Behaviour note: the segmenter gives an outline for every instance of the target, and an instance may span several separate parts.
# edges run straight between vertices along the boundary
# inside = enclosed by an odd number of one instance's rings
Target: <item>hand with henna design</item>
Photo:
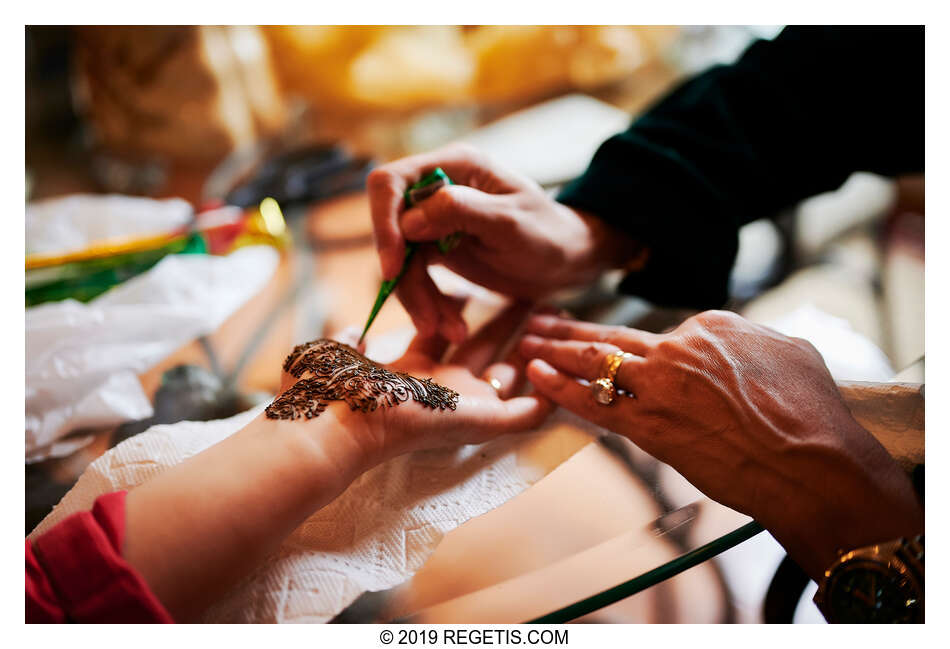
[[[440,363],[448,345],[444,338],[417,338],[400,360],[384,368],[345,344],[323,339],[294,349],[286,363],[281,393],[269,409],[233,435],[155,476],[127,494],[124,557],[177,621],[197,620],[206,607],[278,550],[282,541],[312,513],[329,503],[366,471],[389,458],[415,450],[483,442],[506,433],[525,431],[540,424],[553,407],[543,396],[518,396],[523,384],[523,364],[516,350],[499,362],[493,362],[528,314],[528,308],[516,305],[505,310]]]
[[[328,339],[321,339],[296,346],[284,362],[283,370],[297,380],[276,399],[265,411],[270,419],[310,419],[319,416],[331,401],[344,401],[352,411],[372,412],[381,406],[393,407],[411,398],[422,405],[439,410],[455,410],[458,397],[457,393],[428,379],[418,379],[405,373],[388,370],[367,358],[348,345]]]
[[[362,454],[373,463],[413,450],[483,442],[501,434],[527,430],[539,425],[552,409],[550,401],[537,395],[515,396],[522,385],[523,366],[516,351],[488,368],[489,363],[527,314],[526,306],[513,305],[500,313],[496,318],[458,348],[445,363],[439,363],[449,343],[442,337],[417,337],[402,358],[387,368],[375,363],[344,343],[323,339],[297,346],[285,361],[282,392],[266,411],[271,419],[306,420],[317,417],[334,402],[342,401],[346,410],[338,414],[349,422],[347,435],[360,444]]]

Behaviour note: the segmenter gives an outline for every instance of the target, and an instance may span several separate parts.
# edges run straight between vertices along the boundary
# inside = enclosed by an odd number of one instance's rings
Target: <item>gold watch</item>
[[[825,571],[813,600],[830,623],[924,623],[924,541],[921,535],[910,539],[899,539],[840,553],[836,561]]]

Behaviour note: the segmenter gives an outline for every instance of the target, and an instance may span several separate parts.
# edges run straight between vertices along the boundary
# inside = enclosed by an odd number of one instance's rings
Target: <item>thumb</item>
[[[444,186],[431,196],[403,213],[400,220],[401,231],[407,239],[415,241],[432,241],[457,232],[464,232],[487,242],[503,238],[506,232],[510,237],[510,224],[513,218],[508,195],[486,193],[470,187],[458,185]]]

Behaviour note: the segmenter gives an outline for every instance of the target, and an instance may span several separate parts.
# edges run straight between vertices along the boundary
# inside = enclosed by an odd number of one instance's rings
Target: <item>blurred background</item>
[[[719,27],[539,26],[492,26],[350,27],[342,26],[174,27],[27,27],[27,166],[30,172],[29,197],[41,198],[85,188],[162,195],[180,169],[213,168],[226,158],[258,147],[281,152],[314,143],[338,143],[355,155],[385,160],[438,146],[516,110],[578,90],[632,114],[682,76],[717,61],[732,59],[756,35],[774,35],[776,28]],[[76,166],[63,165],[64,156]]]
[[[218,26],[102,27],[26,27],[27,531],[33,530],[91,461],[116,444],[156,423],[226,417],[271,398],[278,379],[274,367],[294,342],[364,320],[379,282],[363,186],[373,165],[460,139],[476,145],[502,164],[530,176],[551,191],[582,172],[598,146],[684,77],[715,64],[732,62],[754,38],[772,38],[782,26]],[[889,179],[856,173],[842,188],[743,227],[728,308],[815,343],[838,380],[923,380],[924,177]],[[604,457],[576,460],[563,494],[527,511],[510,508],[472,522],[432,563],[417,579],[484,587],[483,568],[465,571],[445,557],[491,547],[471,540],[479,528],[486,539],[525,524],[512,545],[537,558],[562,542],[585,548],[639,520],[648,521],[668,510],[687,486],[633,446],[616,440],[603,446]],[[764,594],[784,553],[765,533],[715,560],[591,616],[588,621],[762,621]],[[614,294],[615,277],[581,292],[557,296],[558,303],[583,318],[659,331],[690,315]],[[615,480],[572,513],[557,504],[592,475],[603,475],[606,458],[623,458]],[[385,334],[407,324],[398,306],[387,306],[374,329]],[[89,361],[70,377],[57,374],[65,358]],[[817,610],[804,604],[796,620],[819,621]],[[104,313],[128,317],[110,329],[102,328]],[[480,560],[479,566],[504,564],[497,557]],[[669,537],[679,552],[691,543]]]

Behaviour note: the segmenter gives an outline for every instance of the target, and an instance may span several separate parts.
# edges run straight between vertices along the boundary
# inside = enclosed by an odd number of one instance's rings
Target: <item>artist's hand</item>
[[[669,334],[653,334],[625,327],[609,327],[539,315],[530,320],[519,349],[530,362],[526,374],[537,390],[565,408],[626,437],[651,454],[674,467],[708,496],[759,520],[814,578],[831,563],[838,548],[851,548],[922,532],[923,516],[909,481],[887,451],[853,419],[819,353],[807,341],[788,337],[727,312],[706,312],[690,318]],[[635,355],[621,364],[614,384],[635,396],[618,394],[608,406],[595,403],[589,387],[575,379],[598,379],[605,354],[619,349]]]
[[[458,393],[455,409],[431,409],[410,399],[389,407],[381,406],[370,412],[352,411],[343,401],[330,402],[334,417],[343,422],[339,435],[340,443],[346,446],[356,445],[365,469],[397,455],[416,450],[481,443],[503,434],[527,431],[539,425],[554,408],[550,401],[538,395],[517,396],[524,384],[524,364],[516,347],[503,358],[495,362],[506,344],[512,343],[512,332],[518,329],[529,313],[528,306],[515,304],[504,310],[456,349],[444,363],[440,362],[449,343],[441,336],[416,337],[403,357],[385,368],[421,379],[427,378]],[[343,335],[340,340],[356,348],[355,336]],[[292,386],[297,379],[284,373],[284,387]],[[495,379],[495,387],[488,382]]]
[[[379,167],[370,174],[367,182],[376,241],[385,280],[397,276],[403,262],[405,241],[432,242],[457,231],[465,234],[457,248],[443,256],[431,245],[419,250],[396,291],[422,336],[440,333],[456,343],[466,336],[465,325],[453,301],[441,294],[426,271],[429,264],[440,263],[482,286],[518,298],[537,299],[554,290],[590,282],[603,270],[622,265],[635,248],[626,236],[611,229],[600,220],[554,201],[533,181],[497,167],[471,146],[456,144],[429,153],[408,157]],[[404,210],[403,191],[438,166],[457,184],[445,187],[409,210]]]

